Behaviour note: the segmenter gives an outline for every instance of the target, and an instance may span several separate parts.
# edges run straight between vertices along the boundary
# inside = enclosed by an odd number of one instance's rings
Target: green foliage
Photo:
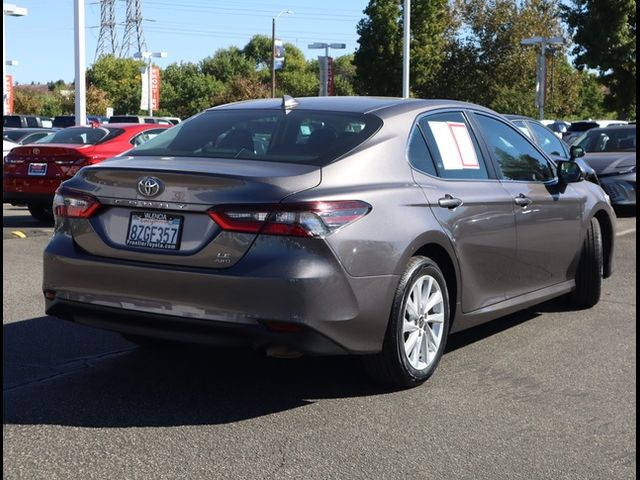
[[[254,35],[243,49],[243,52],[246,57],[252,61],[256,69],[270,69],[272,58],[272,41],[270,37],[263,35]]]
[[[635,0],[571,0],[562,7],[564,18],[573,33],[575,63],[580,69],[585,67],[599,70],[601,81],[608,87],[607,104],[618,112],[620,117],[635,117],[636,95],[636,6]]]
[[[214,103],[213,98],[224,90],[224,84],[213,76],[204,74],[198,65],[191,63],[170,64],[161,74],[161,94],[160,105],[163,110],[181,118],[187,118],[207,108],[211,107]]]
[[[371,0],[364,11],[365,16],[357,25],[358,40],[359,46],[354,56],[354,63],[357,69],[356,90],[362,95],[400,96],[402,92],[402,73],[401,68],[402,56],[401,43],[402,31],[400,23],[401,9],[399,0]]]
[[[243,51],[236,47],[232,47],[225,49],[219,49],[213,56],[207,57],[200,62],[200,66],[201,72],[205,75],[211,76],[222,82],[227,82],[232,78],[238,76],[247,76],[251,74],[255,71],[255,66],[252,60],[248,58],[244,55]]]
[[[399,96],[402,92],[402,55],[403,9],[400,0],[371,0],[364,11],[366,17],[359,22],[357,29],[360,36],[359,47],[354,56],[354,62],[357,68],[356,90],[363,94],[372,95]],[[441,70],[453,22],[453,18],[449,10],[447,0],[422,0],[411,2],[411,40],[410,53],[411,57],[410,76],[411,91],[418,96],[431,96],[434,90],[434,82]]]
[[[42,95],[30,90],[22,89],[17,86],[14,90],[14,112],[21,114],[39,115],[43,108],[43,95]]]
[[[113,107],[116,114],[136,114],[140,111],[141,81],[140,69],[144,66],[144,62],[132,59],[122,58],[117,58],[112,55],[106,55],[101,57],[88,69],[86,79],[88,86],[92,85],[106,92],[109,104]]]
[[[269,86],[260,80],[259,75],[254,75],[249,77],[235,77],[228,82],[220,93],[213,98],[213,104],[217,105],[250,99],[263,98],[269,98],[272,94]]]

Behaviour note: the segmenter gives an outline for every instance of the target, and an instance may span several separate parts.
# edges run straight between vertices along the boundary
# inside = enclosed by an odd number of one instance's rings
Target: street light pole
[[[324,62],[319,62],[320,76],[320,90],[319,95],[324,96],[329,95],[328,88],[327,88],[329,57],[329,49],[346,49],[346,43],[334,43],[317,42],[308,45],[308,49],[324,49],[325,51]]]
[[[537,57],[536,76],[536,100],[535,104],[538,110],[538,116],[540,120],[544,120],[544,115],[546,80],[546,55],[547,45],[565,44],[563,37],[530,37],[519,42],[523,45],[538,45],[540,46]]]
[[[275,40],[276,22],[279,17],[284,14],[293,14],[294,12],[290,10],[282,10],[276,17],[272,18],[272,27],[271,50],[271,92],[272,98],[275,98],[276,85],[275,66],[276,53],[275,50]]]
[[[28,10],[22,7],[18,7],[13,4],[3,4],[3,18],[2,33],[3,37],[2,40],[3,56],[2,60],[3,68],[2,81],[3,85],[2,89],[3,93],[3,116],[7,114],[7,101],[6,78],[6,67],[7,65],[6,54],[5,21],[5,15],[14,16],[24,16],[28,15]]]
[[[403,65],[402,94],[403,98],[409,98],[410,90],[410,16],[411,0],[404,0],[404,18],[403,41]]]
[[[74,39],[75,61],[75,125],[83,125],[87,122],[86,115],[86,61],[85,38],[85,9],[84,0],[74,0]]]
[[[167,58],[167,52],[150,52],[146,51],[144,52],[137,52],[134,54],[134,58],[139,59],[144,59],[147,63],[146,67],[147,81],[147,100],[148,104],[147,106],[148,116],[153,116],[153,91],[152,68],[152,58]]]

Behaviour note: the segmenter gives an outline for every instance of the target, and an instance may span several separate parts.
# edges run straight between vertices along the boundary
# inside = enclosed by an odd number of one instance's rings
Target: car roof
[[[614,131],[619,130],[617,131],[632,130],[636,130],[636,125],[634,124],[625,124],[621,125],[617,125],[604,127],[595,128],[588,130],[588,133],[596,132],[605,132],[605,133]]]
[[[514,114],[503,114],[504,117],[510,120],[524,120],[538,122],[540,121],[534,119],[534,118],[522,115]]]
[[[294,100],[299,103],[291,110],[318,110],[355,113],[375,113],[379,115],[392,115],[414,111],[418,112],[440,108],[472,108],[492,112],[492,111],[481,106],[459,101],[442,99],[423,99],[388,97],[327,96],[321,97],[299,97]],[[282,109],[283,98],[251,100],[222,105],[208,109],[208,111],[220,110],[245,109]]]

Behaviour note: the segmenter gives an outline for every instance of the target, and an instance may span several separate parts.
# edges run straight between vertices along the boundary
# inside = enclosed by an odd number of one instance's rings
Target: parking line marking
[[[12,231],[11,234],[12,234],[18,238],[25,239],[23,238],[27,238],[27,235],[23,232],[18,230],[16,231]]]
[[[633,229],[624,230],[620,232],[617,233],[616,236],[619,237],[632,233],[633,233],[637,230],[635,228],[631,228]]]

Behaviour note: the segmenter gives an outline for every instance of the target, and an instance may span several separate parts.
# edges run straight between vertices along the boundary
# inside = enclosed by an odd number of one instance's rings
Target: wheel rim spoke
[[[435,360],[441,344],[443,328],[445,319],[444,310],[444,299],[442,289],[436,279],[430,275],[424,275],[415,281],[408,294],[405,303],[402,319],[402,334],[406,358],[413,368],[420,370],[424,370],[430,367]]]

